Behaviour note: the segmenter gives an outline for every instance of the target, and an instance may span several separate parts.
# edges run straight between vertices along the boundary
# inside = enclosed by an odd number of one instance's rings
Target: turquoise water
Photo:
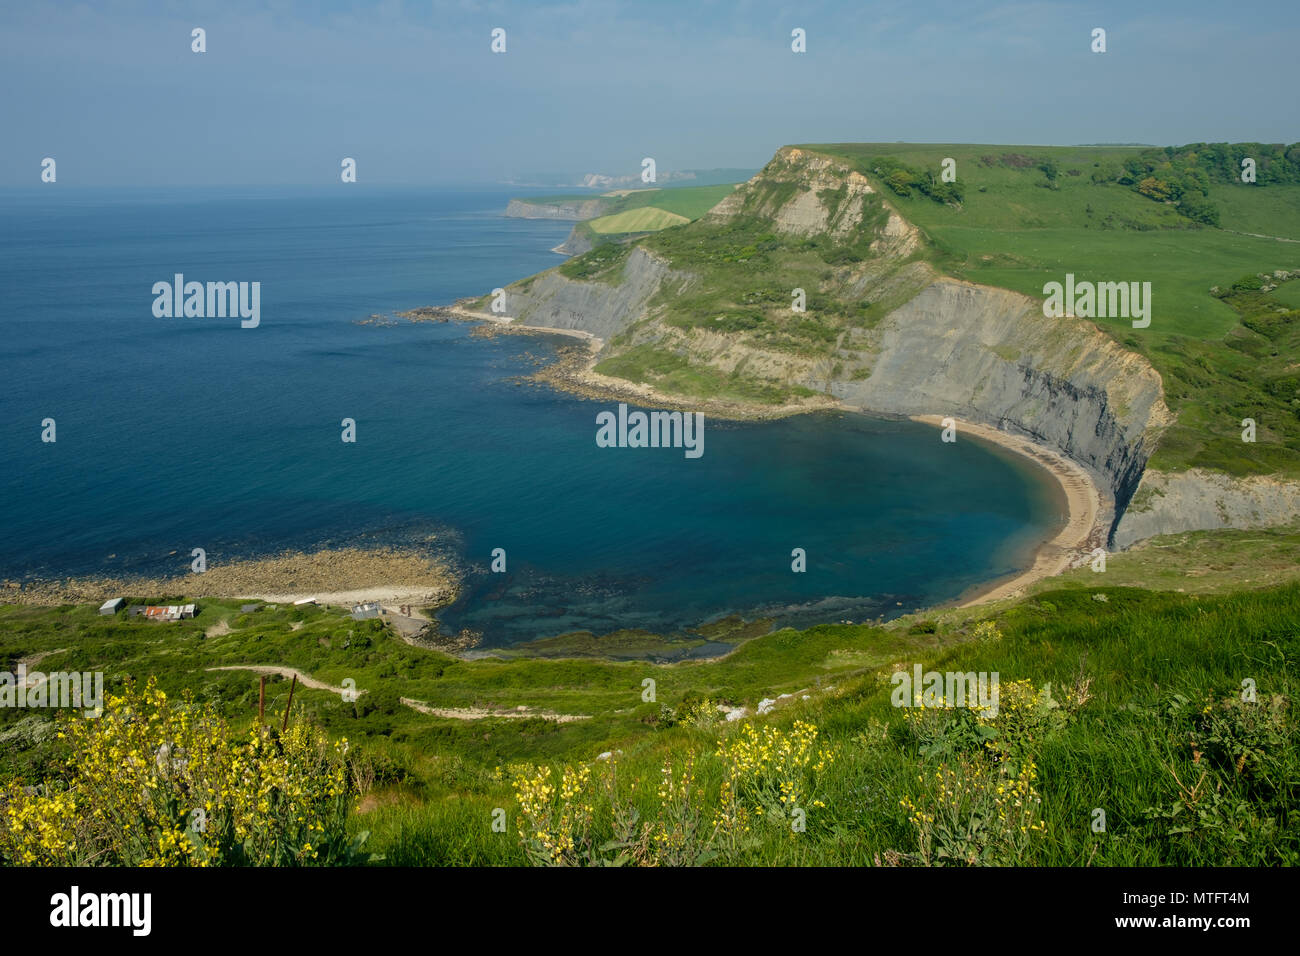
[[[448,549],[468,574],[463,599],[442,615],[447,627],[479,630],[490,647],[584,628],[600,634],[631,626],[672,633],[726,613],[769,614],[782,623],[802,624],[887,614],[951,598],[972,585],[1026,567],[1030,547],[1057,527],[1060,503],[1026,463],[969,441],[943,445],[935,428],[826,413],[770,423],[706,422],[704,457],[688,460],[680,449],[598,448],[595,414],[617,408],[516,381],[553,353],[552,337],[475,337],[467,325],[426,323],[357,325],[369,317],[478,294],[561,261],[548,250],[566,236],[570,224],[503,219],[506,189],[80,190],[57,188],[0,192],[0,451],[0,576],[184,572],[192,547],[205,547],[209,563],[296,548],[380,543]],[[243,330],[237,318],[154,318],[152,285],[177,273],[198,281],[260,281],[261,323]],[[506,551],[506,573],[487,571],[494,547]],[[340,441],[343,418],[356,419],[357,442]],[[807,572],[791,572],[793,548],[807,551]],[[45,418],[56,419],[57,442],[40,441]]]

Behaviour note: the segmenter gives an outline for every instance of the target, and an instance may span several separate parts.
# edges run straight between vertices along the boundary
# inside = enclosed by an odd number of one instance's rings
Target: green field
[[[644,198],[644,204],[693,220],[701,217],[735,189],[735,184],[692,187],[687,187],[659,190],[643,194],[634,193],[624,198],[628,203],[622,208],[627,209],[637,208],[634,203]]]
[[[1238,474],[1300,475],[1300,379],[1293,360],[1300,350],[1297,282],[1262,290],[1257,275],[1300,268],[1300,244],[1279,240],[1300,234],[1300,148],[1248,144],[1169,148],[874,144],[831,144],[800,147],[840,159],[870,179],[877,193],[923,232],[925,244],[905,262],[874,256],[866,244],[886,210],[874,208],[858,233],[840,238],[794,237],[774,231],[768,214],[806,188],[777,163],[747,192],[746,207],[728,223],[698,221],[636,240],[702,280],[687,289],[666,289],[655,303],[666,325],[731,333],[762,347],[814,359],[831,355],[845,330],[869,327],[925,286],[908,267],[923,261],[944,274],[1044,298],[1044,285],[1073,273],[1077,281],[1131,281],[1151,283],[1151,325],[1139,330],[1123,317],[1093,320],[1122,346],[1145,355],[1162,377],[1167,403],[1179,418],[1165,433],[1149,464],[1168,471],[1201,466]],[[674,356],[644,344],[606,359],[600,370],[690,395],[762,396],[776,404],[792,394],[737,372],[722,380],[673,368]],[[1259,182],[1241,184],[1233,172],[1241,155],[1260,156]],[[867,297],[840,276],[846,265],[873,273]],[[789,312],[790,288],[811,289],[808,315]],[[1240,442],[1240,421],[1256,420],[1261,435],[1254,445]],[[580,257],[563,268],[572,278],[601,271]],[[956,183],[942,183],[940,173],[944,159],[955,160]],[[820,198],[833,209],[840,198],[832,191]],[[597,277],[618,282],[617,268]]]
[[[617,235],[656,231],[700,218],[727,195],[734,191],[735,184],[650,188],[629,191],[622,195],[595,194],[530,197],[527,202],[540,205],[559,205],[567,202],[586,201],[596,198],[602,199],[602,216],[578,224],[577,229],[599,243]]]
[[[1292,280],[1278,287],[1272,294],[1273,298],[1293,309],[1300,308],[1300,280]]]
[[[734,191],[736,184],[689,186],[669,188],[649,188],[626,191],[621,195],[589,193],[529,197],[524,201],[536,205],[560,205],[577,201],[602,200],[603,216],[610,216],[636,209],[648,207],[662,210],[693,220],[701,217],[724,197]]]
[[[241,613],[239,601],[202,601],[198,619],[167,624],[99,615],[93,606],[0,607],[0,653],[8,669],[102,671],[110,694],[152,676],[171,699],[210,706],[240,741],[257,720],[258,676],[229,666],[291,667],[336,689],[354,682],[360,698],[298,686],[288,724],[347,738],[346,789],[333,822],[364,845],[369,865],[614,864],[798,865],[1269,866],[1300,864],[1300,733],[1295,714],[1300,633],[1300,527],[1160,536],[1109,558],[1104,574],[1085,566],[1033,586],[1026,596],[975,608],[935,607],[885,623],[844,622],[795,631],[731,617],[693,635],[571,633],[469,661],[407,644],[379,621],[354,622],[341,610],[304,605]],[[857,167],[877,189],[861,229],[837,239],[776,233],[765,214],[803,188],[773,175],[751,191],[735,219],[681,224],[635,240],[703,281],[663,289],[653,304],[669,328],[723,330],[800,357],[830,356],[844,330],[870,327],[929,282],[927,268],[1041,297],[1043,283],[1063,277],[1152,281],[1155,307],[1150,329],[1099,319],[1098,326],[1154,363],[1179,422],[1165,433],[1152,465],[1300,474],[1299,280],[1273,287],[1255,274],[1300,267],[1300,245],[1239,235],[1296,236],[1300,203],[1292,147],[1038,147],[853,144],[815,147]],[[98,783],[48,709],[0,708],[0,863],[51,837],[39,822],[72,800],[90,820]],[[182,840],[193,796],[157,756],[166,743],[147,720],[89,720],[84,732],[104,735],[98,752],[154,781],[129,787],[110,815],[123,836],[94,851],[54,839],[41,862],[111,864],[147,859],[153,841]],[[624,336],[600,370],[681,393],[781,402],[793,391],[775,380],[693,364],[673,350]],[[912,669],[1000,675],[1000,710],[898,706],[891,677]],[[659,212],[696,219],[732,187],[640,191],[611,214],[639,224]],[[927,242],[903,260],[874,256],[869,239],[888,213],[885,200],[921,229]],[[570,278],[617,284],[632,246],[610,242],[557,268]],[[277,725],[288,709],[289,681],[269,679],[267,721]],[[674,662],[708,638],[735,646],[725,658]],[[1241,154],[1260,155],[1259,184],[1231,181]],[[869,302],[851,294],[856,269],[886,291]],[[1238,421],[1256,417],[1261,441],[1241,444]],[[809,289],[809,313],[790,312],[791,287]],[[936,178],[943,158],[957,159],[957,184]],[[213,801],[214,819],[228,801],[250,803],[238,789]],[[127,758],[111,728],[135,735]],[[844,194],[819,195],[834,217]],[[277,731],[269,735],[272,757],[287,752]],[[315,862],[292,847],[288,860]]]
[[[210,703],[238,732],[252,725],[257,705],[256,674],[206,669],[227,664],[286,664],[336,686],[349,677],[363,693],[354,704],[323,690],[296,689],[292,725],[313,724],[351,741],[349,834],[367,832],[374,865],[526,864],[540,833],[568,832],[575,844],[559,861],[776,865],[1278,865],[1300,861],[1300,748],[1293,706],[1300,639],[1300,583],[1234,593],[1177,594],[1121,587],[1117,579],[1046,589],[1031,598],[991,608],[914,615],[883,627],[841,624],[755,636],[721,660],[668,665],[583,659],[462,661],[407,646],[380,625],[314,606],[240,614],[235,602],[203,602],[199,619],[168,625],[99,617],[93,607],[0,608],[0,650],[9,661],[43,652],[42,671],[103,668],[110,694],[129,676],[155,675],[170,699]],[[46,711],[0,709],[0,782],[59,785],[68,751]],[[967,710],[898,708],[889,676],[916,663],[926,670],[999,673],[1000,717],[980,719]],[[463,720],[430,716],[400,703],[402,696],[443,708],[534,709],[589,718],[561,724],[541,718]],[[550,767],[554,784],[570,768],[574,795],[534,802],[539,767]],[[272,723],[281,720],[289,682],[272,678],[266,704]],[[1007,826],[996,815],[1014,809],[1002,799],[1008,789],[1026,801]],[[1193,567],[1213,556],[1164,541]],[[749,708],[743,720],[723,721],[718,705]],[[772,714],[753,716],[758,700],[782,695]],[[510,825],[501,833],[490,825],[499,807]],[[740,828],[724,792],[741,798]],[[1096,808],[1106,811],[1106,832],[1093,831]],[[782,794],[803,812],[798,830]],[[1255,701],[1241,700],[1246,678],[1258,692]],[[0,847],[11,844],[0,807]],[[1247,555],[1244,539],[1224,560]]]
[[[623,233],[650,232],[689,222],[688,218],[654,206],[646,206],[588,221],[586,225],[595,233],[605,235]]]
[[[1238,184],[1234,185],[1213,185],[1209,194],[1224,210],[1221,224],[1224,229],[1290,239],[1300,243],[1300,191],[1292,187],[1277,187],[1259,188]],[[1294,246],[1288,250],[1284,247],[1280,252],[1289,254],[1293,260],[1298,253]]]
[[[847,160],[871,179],[879,181],[870,160],[888,154],[913,166],[938,171],[945,156],[955,158],[958,181],[966,188],[959,208],[934,202],[922,196],[901,197],[886,188],[882,190],[903,216],[925,230],[936,246],[938,260],[955,276],[1043,297],[1043,285],[1073,271],[1078,280],[1152,281],[1155,311],[1150,328],[1141,330],[1141,340],[1185,336],[1220,340],[1238,321],[1234,311],[1208,294],[1213,285],[1225,286],[1247,273],[1300,266],[1300,248],[1198,226],[1180,215],[1174,206],[1155,202],[1116,182],[1093,183],[1089,175],[1103,164],[1133,153],[1129,147],[1092,148],[946,145],[907,148],[901,144],[809,146]],[[1277,235],[1300,232],[1300,185],[1211,186],[1211,194],[1225,211],[1227,228]],[[1056,189],[1047,189],[1045,175],[1035,166],[986,165],[983,159],[1006,155],[1055,160],[1060,170]],[[1120,337],[1135,332],[1124,319],[1097,319]]]

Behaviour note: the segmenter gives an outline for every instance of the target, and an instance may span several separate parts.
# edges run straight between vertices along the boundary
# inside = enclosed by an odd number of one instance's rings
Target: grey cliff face
[[[1044,317],[1041,302],[1016,292],[935,276],[924,264],[910,261],[920,235],[886,203],[887,216],[877,227],[877,259],[840,288],[847,300],[868,300],[888,283],[910,282],[918,291],[873,326],[847,329],[829,359],[817,360],[769,350],[759,341],[698,328],[684,330],[661,323],[662,289],[674,290],[701,281],[638,246],[629,254],[620,277],[612,282],[571,280],[553,270],[511,287],[507,312],[524,325],[588,331],[605,341],[604,355],[615,354],[609,340],[631,328],[627,344],[651,343],[684,354],[689,361],[824,392],[864,411],[900,415],[952,415],[1026,436],[1069,457],[1089,471],[1102,493],[1105,531],[1112,547],[1122,548],[1151,535],[1203,528],[1248,527],[1294,520],[1300,513],[1300,484],[1260,479],[1238,479],[1212,472],[1165,475],[1145,471],[1147,463],[1172,415],[1164,402],[1161,378],[1142,356],[1126,350],[1086,319]],[[803,169],[806,190],[763,193],[764,171],[717,206],[706,219],[723,222],[743,208],[757,209],[781,230],[801,235],[817,224],[843,224],[846,206],[835,215],[818,206],[819,196],[838,187],[863,205],[847,207],[854,217],[873,200],[867,180],[826,157],[786,147],[768,167],[785,185]],[[770,209],[763,205],[773,194],[781,200]]]

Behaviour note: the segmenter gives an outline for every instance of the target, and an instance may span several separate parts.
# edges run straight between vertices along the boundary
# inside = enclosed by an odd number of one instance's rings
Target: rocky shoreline
[[[46,606],[91,603],[122,595],[183,595],[187,597],[247,598],[286,603],[306,598],[325,604],[345,605],[372,600],[427,608],[444,606],[456,600],[460,579],[448,560],[388,549],[370,550],[347,548],[309,553],[287,552],[273,558],[219,563],[202,573],[162,578],[69,578],[61,580],[5,581],[0,588],[0,603]],[[769,420],[820,410],[857,410],[827,395],[775,406],[740,401],[690,400],[661,393],[651,386],[599,374],[594,367],[604,342],[589,332],[520,325],[505,317],[472,309],[477,299],[461,299],[449,306],[422,307],[397,314],[408,321],[479,322],[475,335],[564,335],[581,341],[559,346],[554,359],[520,381],[553,387],[591,400],[624,402],[663,409],[702,412],[714,418],[739,421]],[[1032,581],[1055,574],[1078,562],[1098,537],[1097,519],[1101,504],[1096,484],[1087,472],[1033,442],[993,429],[962,421],[962,428],[1029,458],[1052,476],[1070,505],[1067,528],[1039,549],[1032,567],[1008,581],[990,582],[964,598],[966,607],[1020,591]],[[464,653],[477,644],[476,635],[424,635],[422,639],[453,653]]]
[[[419,308],[400,314],[414,321],[457,321],[482,323],[475,331],[475,335],[560,335],[580,340],[581,344],[558,346],[555,359],[522,380],[544,384],[592,400],[623,402],[657,409],[699,412],[714,418],[733,421],[759,421],[776,419],[809,412],[838,409],[841,403],[828,395],[777,405],[718,399],[688,399],[664,393],[649,385],[635,383],[596,372],[595,366],[604,343],[600,338],[582,331],[519,324],[506,317],[475,310],[470,307],[478,299],[461,299],[449,306]]]
[[[710,400],[690,401],[663,394],[651,386],[633,383],[597,373],[594,368],[603,344],[599,338],[585,332],[514,324],[510,319],[474,310],[468,306],[477,300],[467,299],[439,309],[417,310],[436,314],[438,321],[480,321],[481,334],[563,334],[582,340],[581,344],[559,346],[556,359],[527,379],[595,400],[618,401],[671,410],[700,411],[711,417],[733,420],[768,420],[813,411],[836,409],[860,413],[866,410],[827,396],[778,406]],[[1015,575],[981,584],[957,599],[960,607],[971,607],[1021,593],[1035,582],[1061,573],[1085,561],[1095,548],[1105,546],[1110,512],[1106,496],[1088,470],[1063,455],[1025,437],[962,419],[960,430],[1028,459],[1049,476],[1065,503],[1067,518],[1056,535],[1038,545],[1031,565]],[[938,426],[942,420],[940,416],[912,415],[912,420]]]
[[[459,590],[460,577],[446,559],[390,549],[343,548],[310,553],[288,552],[269,558],[213,563],[206,572],[165,577],[91,577],[2,582],[0,603],[37,606],[98,603],[117,596],[147,596],[182,595],[188,598],[249,598],[281,603],[310,598],[320,603],[347,605],[369,600],[410,604],[423,607],[442,606],[454,600]]]

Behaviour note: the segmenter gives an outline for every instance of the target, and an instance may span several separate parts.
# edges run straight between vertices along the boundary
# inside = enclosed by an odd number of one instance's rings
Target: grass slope
[[[1141,151],[1126,147],[1058,147],[880,144],[835,144],[807,147],[843,159],[871,179],[905,217],[923,229],[935,252],[935,264],[948,274],[1042,298],[1043,285],[1073,272],[1077,280],[1152,282],[1153,316],[1150,328],[1134,329],[1126,318],[1099,318],[1094,321],[1123,345],[1146,356],[1163,377],[1169,405],[1180,416],[1151,459],[1151,466],[1175,470],[1198,465],[1240,474],[1277,472],[1300,476],[1300,385],[1293,362],[1300,349],[1300,315],[1294,311],[1295,298],[1214,296],[1211,287],[1229,288],[1244,276],[1300,267],[1300,245],[1238,234],[1242,231],[1280,237],[1300,236],[1300,184],[1210,184],[1210,198],[1220,207],[1222,229],[1186,219],[1174,205],[1155,201],[1111,179],[1118,164]],[[963,192],[961,204],[941,204],[915,192],[905,198],[892,190],[877,171],[880,156],[937,173],[944,158],[953,157]],[[1240,443],[1240,420],[1251,416],[1269,433],[1253,446]],[[1277,316],[1265,335],[1250,325],[1261,313]],[[1058,168],[1054,185],[1039,166],[1049,160]]]
[[[749,833],[711,843],[712,862],[741,864],[1004,863],[1032,865],[1268,865],[1300,860],[1300,742],[1292,709],[1296,680],[1291,663],[1300,651],[1300,584],[1232,594],[1180,596],[1107,584],[1053,589],[993,612],[994,628],[979,623],[987,610],[877,627],[838,625],[776,632],[750,641],[723,660],[669,666],[570,660],[459,661],[404,645],[383,630],[316,607],[239,614],[236,606],[209,601],[200,620],[167,626],[98,617],[93,608],[0,608],[0,647],[9,659],[64,648],[41,662],[42,670],[104,668],[110,689],[128,675],[156,674],[168,694],[187,688],[245,724],[256,710],[255,675],[205,670],[220,663],[288,663],[332,684],[351,676],[366,693],[353,705],[323,691],[298,689],[294,720],[314,719],[359,747],[373,776],[352,826],[372,830],[370,846],[393,865],[526,863],[511,768],[521,764],[589,769],[599,779],[610,765],[596,755],[613,752],[622,795],[653,825],[692,817],[699,826],[677,834],[684,852],[708,843],[723,781],[733,768],[722,752],[742,741],[748,722],[761,739],[790,742],[800,721],[817,727],[817,746],[834,752],[827,766],[784,771],[806,806],[806,830],[796,832],[784,817],[751,817]],[[917,712],[892,706],[889,674],[915,664],[938,671],[998,672],[1003,716],[991,736],[958,711]],[[61,751],[45,712],[6,710],[0,714],[3,776],[31,783],[54,771]],[[562,725],[538,719],[461,721],[422,715],[396,702],[403,695],[443,706],[525,704],[592,718]],[[925,822],[927,814],[959,823],[1001,805],[993,785],[1019,786],[1045,830],[1013,833],[994,819],[979,831],[943,830]],[[589,842],[596,848],[617,835],[608,793],[594,786],[580,796],[593,807]],[[747,704],[789,692],[774,713],[734,724],[720,720],[716,703]],[[684,804],[668,806],[658,792],[665,768],[691,765],[694,781]],[[285,705],[286,682],[272,681],[269,708],[276,714]],[[501,834],[489,825],[495,808],[505,808],[511,826]],[[759,778],[740,777],[749,799],[761,804]],[[1257,704],[1239,703],[1246,679],[1259,691]],[[234,630],[202,636],[218,618]],[[1098,807],[1106,813],[1106,832],[1092,829]],[[645,700],[645,679],[654,679],[658,700]]]
[[[832,144],[801,147],[836,157],[870,178],[880,196],[923,231],[925,245],[904,262],[872,257],[865,232],[886,214],[883,205],[871,212],[856,236],[796,238],[773,231],[768,214],[803,190],[797,171],[770,165],[763,179],[748,191],[745,209],[728,223],[697,221],[636,240],[702,280],[687,288],[666,288],[655,303],[667,325],[730,333],[767,350],[824,361],[827,379],[837,376],[835,349],[846,331],[869,327],[924,286],[911,266],[923,260],[942,273],[1043,298],[1043,285],[1072,273],[1078,281],[1151,282],[1152,322],[1142,330],[1123,317],[1093,320],[1120,344],[1145,356],[1162,376],[1167,402],[1179,419],[1165,434],[1149,464],[1169,471],[1201,466],[1239,475],[1271,473],[1300,477],[1300,379],[1294,359],[1300,352],[1300,283],[1262,289],[1257,274],[1300,269],[1300,244],[1281,240],[1300,234],[1300,185],[1272,172],[1277,181],[1249,184],[1223,182],[1225,161],[1258,145],[1158,151],[1133,147],[1041,147],[937,144]],[[785,401],[790,388],[744,375],[743,369],[724,375],[628,335],[599,370],[688,395]],[[618,282],[620,259],[599,250],[561,266],[566,275]],[[1163,188],[1156,175],[1206,183],[1175,204],[1142,193]],[[961,201],[937,201],[915,184],[900,196],[890,171],[900,167],[937,181],[924,187],[937,197],[955,189]],[[808,313],[790,312],[790,289],[808,289]],[[1252,445],[1240,441],[1242,418],[1254,418],[1260,435]],[[956,160],[957,183],[941,184],[937,177],[945,158]],[[1193,161],[1200,155],[1220,155],[1214,180]],[[1149,182],[1126,172],[1126,164],[1156,164]],[[1168,151],[1187,168],[1181,173],[1155,163]],[[845,270],[871,275],[866,289],[844,279]],[[1195,220],[1211,204],[1223,228]],[[835,207],[833,190],[818,198]]]
[[[608,194],[572,194],[529,197],[523,201],[533,205],[562,205],[579,201],[602,200],[602,218],[609,218],[635,210],[655,209],[689,220],[698,219],[734,189],[736,184],[729,184],[621,190]],[[635,229],[608,230],[602,232],[622,232],[644,231]],[[677,220],[664,220],[664,226],[676,224]]]
[[[587,222],[587,227],[595,233],[603,235],[622,233],[650,232],[689,222],[688,218],[654,206],[647,206],[611,215],[603,216]]]

